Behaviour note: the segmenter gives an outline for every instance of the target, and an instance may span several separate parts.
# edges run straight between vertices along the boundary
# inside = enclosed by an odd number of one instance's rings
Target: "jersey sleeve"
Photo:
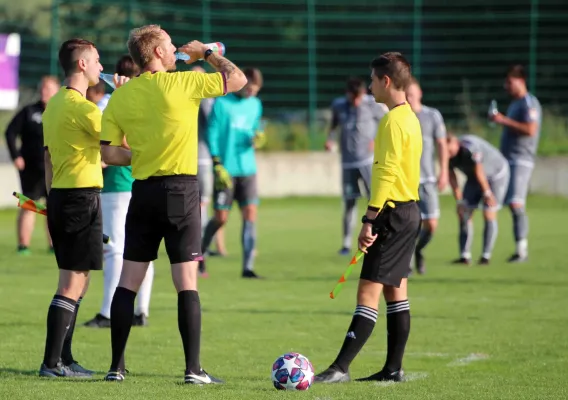
[[[117,123],[113,110],[112,96],[103,112],[102,119],[102,129],[100,138],[101,144],[105,144],[115,146],[121,146],[123,142],[124,137],[124,133]]]
[[[210,153],[212,157],[219,157],[220,153],[220,149],[219,142],[221,134],[222,126],[222,122],[223,115],[221,102],[216,101],[213,106],[211,112],[209,116],[207,130],[207,144],[208,144]]]
[[[529,123],[532,122],[537,122],[539,119],[539,110],[531,99],[528,96],[522,103],[520,115],[521,122]]]
[[[387,199],[390,194],[391,188],[400,177],[401,171],[400,167],[402,158],[403,131],[398,124],[388,121],[383,129],[380,128],[375,140],[375,156],[372,170],[371,187],[371,193],[369,206],[379,209],[382,208]]]
[[[460,145],[462,150],[462,156],[465,162],[473,164],[479,163],[483,161],[483,155],[478,145],[474,142],[467,139],[462,140]]]
[[[101,124],[102,114],[99,108],[93,103],[89,102],[85,102],[77,114],[76,119],[77,122],[81,127],[85,131],[96,139],[100,139],[101,131]]]
[[[192,71],[183,72],[177,73],[177,79],[181,82],[178,82],[187,94],[189,98],[194,99],[211,98],[225,95],[227,91],[227,87],[226,78],[224,74],[220,72],[210,73],[204,73]]]
[[[441,114],[438,110],[435,110],[433,115],[434,119],[434,137],[435,139],[439,139],[446,138],[446,128],[445,123]]]

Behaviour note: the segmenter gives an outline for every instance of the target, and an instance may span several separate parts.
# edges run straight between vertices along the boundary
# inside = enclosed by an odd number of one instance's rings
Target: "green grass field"
[[[440,229],[427,251],[428,275],[411,277],[410,294],[412,325],[404,366],[410,381],[391,385],[355,383],[328,386],[315,384],[308,392],[285,393],[274,390],[270,380],[271,365],[278,356],[292,350],[306,355],[319,373],[335,358],[353,313],[358,266],[336,301],[327,296],[349,261],[335,254],[340,244],[340,199],[295,199],[263,201],[259,214],[257,271],[268,279],[254,282],[240,280],[240,225],[237,214],[233,215],[226,234],[230,257],[209,259],[210,278],[199,283],[203,310],[202,365],[212,374],[226,380],[226,385],[211,387],[182,386],[184,363],[177,323],[176,298],[164,251],[158,259],[148,328],[133,328],[127,350],[128,379],[120,384],[101,381],[110,363],[110,331],[78,326],[98,313],[102,296],[102,273],[94,273],[89,293],[81,305],[74,343],[75,357],[84,365],[99,372],[94,381],[85,382],[43,380],[36,376],[43,355],[46,313],[58,281],[54,257],[47,254],[42,220],[38,222],[30,256],[18,256],[15,251],[15,210],[0,211],[0,399],[136,399],[145,398],[260,399],[277,398],[330,399],[568,399],[568,277],[566,233],[568,199],[531,197],[528,202],[531,231],[529,264],[508,266],[504,261],[513,250],[510,214],[504,209],[500,217],[500,233],[491,267],[458,267],[448,264],[457,255],[457,223],[451,198],[444,197]],[[379,321],[371,338],[352,366],[352,377],[365,376],[383,367],[386,346],[384,308],[381,303]],[[480,254],[482,225],[477,214],[474,259]]]

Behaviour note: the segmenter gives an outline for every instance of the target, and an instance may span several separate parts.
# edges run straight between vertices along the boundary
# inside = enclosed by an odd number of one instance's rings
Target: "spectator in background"
[[[37,102],[27,105],[16,114],[9,124],[5,133],[7,146],[12,160],[19,173],[22,193],[33,200],[38,200],[46,196],[42,115],[49,100],[60,89],[60,84],[57,78],[53,76],[44,76],[41,80],[39,86],[40,98]],[[17,221],[18,249],[19,254],[30,254],[29,247],[35,223],[35,212],[27,210],[20,209]],[[51,239],[48,230],[47,233],[50,249],[52,251]],[[20,138],[20,145],[18,149],[17,138]]]

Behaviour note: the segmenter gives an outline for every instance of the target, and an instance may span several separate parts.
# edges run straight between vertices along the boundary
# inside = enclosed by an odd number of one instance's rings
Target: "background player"
[[[372,333],[378,317],[379,300],[382,292],[387,303],[387,355],[385,364],[379,372],[358,381],[399,381],[403,379],[402,361],[410,330],[410,316],[407,289],[407,278],[420,224],[420,212],[417,204],[422,146],[419,121],[406,101],[405,91],[411,79],[410,65],[400,53],[386,53],[372,61],[372,80],[371,89],[377,102],[384,102],[390,110],[381,121],[375,141],[375,153],[372,174],[370,199],[358,240],[359,248],[365,252],[357,294],[357,306],[342,346],[337,357],[330,367],[314,377],[316,382],[329,383],[345,382],[350,380],[349,367]]]
[[[103,218],[103,231],[111,237],[111,242],[103,246],[104,254],[104,285],[103,299],[100,311],[93,319],[85,323],[86,327],[105,328],[110,328],[110,309],[113,295],[118,284],[122,268],[125,231],[124,232],[127,211],[131,196],[133,179],[131,166],[103,166],[103,186],[101,194],[101,199]],[[151,261],[137,297],[137,306],[134,312],[133,326],[146,326],[149,313],[149,306],[154,273],[154,265]],[[98,106],[101,111],[105,109],[111,94],[105,94],[105,82],[101,81],[96,85],[87,89],[87,98]],[[125,55],[118,60],[115,67],[115,74],[131,78],[139,74],[140,70],[129,55]],[[124,147],[129,149],[125,140]]]
[[[234,200],[238,201],[243,221],[242,230],[243,261],[242,278],[259,278],[253,270],[254,253],[256,244],[256,223],[258,199],[256,174],[257,170],[255,152],[256,135],[259,130],[262,114],[262,105],[260,100],[256,97],[263,84],[262,73],[257,69],[246,69],[244,72],[249,82],[238,92],[216,100],[210,115],[207,139],[214,165],[215,177],[214,205],[215,215],[209,222],[205,230],[201,251],[205,254],[216,231],[227,222],[228,216]]]
[[[423,274],[425,270],[425,264],[422,251],[430,241],[437,227],[440,213],[438,191],[442,191],[448,183],[448,154],[446,142],[446,128],[442,115],[437,109],[422,105],[422,91],[418,81],[414,78],[406,91],[408,102],[419,119],[422,132],[423,146],[421,161],[419,193],[420,197],[419,204],[421,210],[422,226],[414,255],[415,267],[418,273]],[[434,157],[435,148],[437,149],[440,170],[436,179]]]
[[[38,200],[43,197],[47,197],[45,182],[45,171],[44,156],[42,115],[49,100],[59,90],[60,86],[58,79],[53,76],[46,76],[41,79],[39,86],[40,98],[37,102],[25,106],[16,114],[7,127],[5,134],[7,146],[14,165],[19,172],[22,194],[33,200]],[[31,211],[20,208],[17,221],[18,250],[19,254],[30,254],[29,247],[34,228],[36,212]],[[48,229],[46,229],[50,248],[52,250],[51,240]],[[19,137],[21,146],[18,148],[17,141]]]
[[[339,144],[341,153],[342,175],[342,185],[344,206],[343,221],[343,239],[342,246],[339,252],[342,255],[349,255],[351,251],[353,230],[356,219],[356,201],[361,196],[360,183],[365,187],[366,195],[369,196],[370,188],[371,168],[373,157],[374,140],[379,122],[388,110],[383,104],[376,103],[374,98],[367,94],[367,86],[364,80],[357,77],[349,77],[346,83],[346,91],[345,96],[335,99],[331,105],[332,115],[331,128],[325,146],[328,151],[333,149],[336,141],[337,131],[339,131]]]
[[[129,53],[143,72],[113,94],[103,114],[101,141],[103,154],[109,157],[121,146],[125,136],[132,151],[132,175],[135,179],[125,225],[126,236],[121,277],[111,305],[111,333],[112,361],[105,380],[124,381],[124,354],[133,319],[135,298],[146,273],[149,263],[157,258],[160,245],[163,238],[171,267],[172,279],[178,295],[178,325],[185,356],[185,384],[222,383],[202,370],[200,361],[201,307],[197,284],[198,262],[201,258],[201,232],[199,186],[197,178],[198,138],[198,111],[201,98],[222,96],[229,92],[239,91],[246,83],[246,77],[234,64],[196,40],[178,49],[190,56],[190,63],[202,58],[216,69],[216,73],[206,74],[192,71],[170,72],[176,69],[176,49],[167,33],[156,24],[131,30],[128,41]]]
[[[509,258],[509,262],[522,262],[528,259],[528,217],[526,213],[526,200],[538,145],[542,120],[542,111],[541,106],[537,98],[527,90],[525,69],[520,65],[514,65],[507,71],[504,88],[513,99],[505,116],[500,113],[490,116],[494,122],[503,126],[500,149],[509,163],[511,176],[505,201],[509,206],[512,213],[514,233],[516,244],[516,252]]]
[[[484,217],[485,223],[483,238],[483,252],[478,264],[485,265],[489,264],[498,229],[497,214],[503,203],[509,179],[509,165],[501,153],[494,147],[482,138],[472,135],[464,135],[459,139],[452,135],[448,135],[447,141],[450,158],[450,183],[456,200],[458,204],[457,210],[460,223],[460,231],[459,240],[461,257],[453,263],[470,265],[471,259],[471,247],[473,239],[473,223],[472,219],[473,211],[479,207],[481,200],[483,200]],[[467,177],[462,193],[459,188],[454,168],[460,169]]]

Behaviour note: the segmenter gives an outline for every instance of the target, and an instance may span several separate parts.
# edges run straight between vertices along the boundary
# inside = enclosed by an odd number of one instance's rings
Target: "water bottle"
[[[492,100],[489,107],[488,112],[488,117],[490,121],[490,125],[495,127],[495,123],[490,119],[498,113],[497,103],[496,100]]]
[[[106,82],[111,88],[116,89],[114,82],[114,75],[110,74],[100,73],[99,78]]]
[[[209,43],[205,45],[215,53],[217,53],[222,56],[224,56],[225,52],[225,47],[223,43],[221,42],[216,42],[212,43]],[[186,54],[181,52],[177,52],[176,54],[175,52],[176,60],[186,61],[190,59],[190,56]]]

